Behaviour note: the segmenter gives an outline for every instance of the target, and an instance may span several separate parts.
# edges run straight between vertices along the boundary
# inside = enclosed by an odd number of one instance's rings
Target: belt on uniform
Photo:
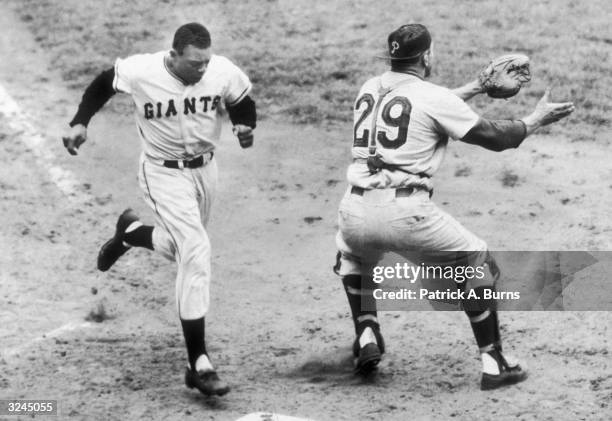
[[[423,187],[417,186],[410,187],[405,187],[393,189],[395,190],[395,197],[407,197],[420,190],[427,191],[427,189]],[[359,196],[363,196],[366,189],[356,186],[352,186],[351,190],[351,194],[354,194]]]
[[[400,171],[405,173],[414,175],[418,176],[422,178],[430,178],[431,176],[424,172],[419,173],[415,173],[407,171],[396,165],[384,163],[380,158],[376,157],[370,157],[373,159],[365,158],[354,158],[353,161],[355,163],[367,164],[370,169],[373,173],[377,172],[382,169],[385,169],[391,171]]]
[[[180,169],[187,168],[193,169],[201,167],[209,162],[213,158],[214,154],[213,152],[209,152],[209,153],[202,155],[191,160],[165,160],[163,163],[164,166],[168,168]]]

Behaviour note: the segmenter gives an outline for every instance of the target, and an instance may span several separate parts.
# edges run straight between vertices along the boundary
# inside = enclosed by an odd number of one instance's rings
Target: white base
[[[315,421],[311,419],[301,418],[283,415],[273,413],[265,412],[256,412],[258,413],[253,413],[243,416],[235,421]]]

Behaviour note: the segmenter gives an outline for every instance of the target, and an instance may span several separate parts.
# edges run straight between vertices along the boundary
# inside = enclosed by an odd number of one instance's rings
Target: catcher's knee
[[[462,287],[466,290],[473,289],[480,287],[489,287],[494,288],[498,279],[499,279],[501,272],[494,258],[489,251],[485,250],[486,251],[476,252],[468,257],[465,262],[466,266],[471,268],[471,276],[467,277],[465,273],[460,282],[457,278],[456,281],[459,284],[464,283]]]
[[[495,296],[495,287],[493,286],[485,287],[487,286],[481,286],[465,291],[464,297],[461,301],[462,308],[467,313],[469,317],[475,316],[487,311],[494,310],[497,308]]]
[[[462,285],[457,285],[464,291],[464,297],[461,304],[466,313],[474,315],[490,310],[494,310],[497,308],[496,301],[496,284],[501,274],[498,266],[494,258],[489,251],[485,251],[478,256],[477,261],[473,263],[476,267],[476,271],[483,276],[474,277],[467,281]]]
[[[361,261],[358,257],[345,253],[338,251],[336,258],[336,263],[333,268],[333,270],[338,276],[344,277],[350,275],[356,275],[360,276],[362,274]]]

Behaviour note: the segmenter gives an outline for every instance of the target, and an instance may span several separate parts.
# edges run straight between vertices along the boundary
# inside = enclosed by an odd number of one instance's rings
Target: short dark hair
[[[172,46],[173,48],[179,55],[183,53],[184,48],[188,45],[192,45],[198,48],[208,48],[211,44],[210,32],[202,25],[195,22],[193,22],[180,26],[175,33]]]

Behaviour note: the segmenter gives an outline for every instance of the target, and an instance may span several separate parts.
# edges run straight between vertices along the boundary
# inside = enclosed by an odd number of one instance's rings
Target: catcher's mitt
[[[522,54],[507,54],[494,59],[479,73],[479,82],[484,92],[493,98],[508,98],[517,94],[523,85],[531,80],[530,65],[529,57]]]

